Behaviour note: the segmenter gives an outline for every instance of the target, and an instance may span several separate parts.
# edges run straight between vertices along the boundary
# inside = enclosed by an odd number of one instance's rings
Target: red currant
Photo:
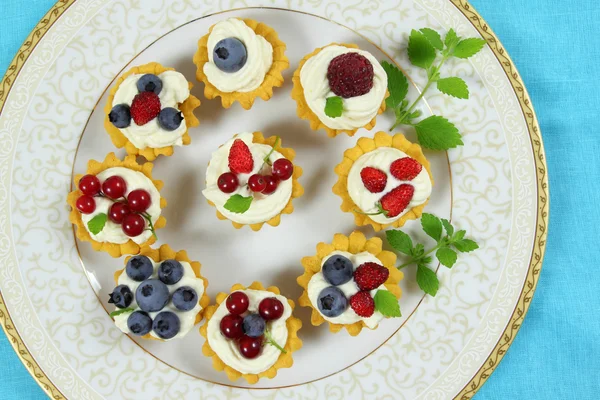
[[[90,214],[95,211],[96,207],[95,201],[93,197],[89,195],[82,195],[77,199],[76,203],[76,207],[81,213],[86,214]]]
[[[226,306],[230,313],[240,315],[245,312],[248,308],[249,304],[249,300],[247,295],[242,292],[238,291],[230,294],[226,300]]]
[[[260,316],[267,321],[279,319],[283,315],[284,307],[281,301],[274,297],[270,297],[262,300],[259,304],[259,312]]]
[[[132,211],[140,213],[146,211],[150,207],[151,203],[151,197],[149,193],[145,190],[141,189],[137,189],[132,191],[128,194],[127,199],[129,207]]]
[[[145,228],[145,220],[141,215],[137,214],[130,214],[125,216],[122,222],[122,229],[125,234],[130,237],[134,237],[142,234]]]
[[[262,348],[263,341],[263,337],[261,336],[255,338],[243,335],[239,341],[239,350],[243,357],[250,359],[256,358],[259,354]]]
[[[230,339],[236,339],[241,337],[244,335],[243,328],[243,318],[239,315],[228,314],[221,320],[220,325],[220,330],[224,336]]]
[[[217,181],[218,186],[221,191],[225,193],[230,193],[234,192],[237,188],[239,184],[237,177],[234,173],[227,172],[220,175]]]
[[[270,175],[269,175],[262,177],[264,178],[266,182],[266,186],[262,193],[266,195],[272,194],[277,188],[279,183],[279,179],[277,177]]]
[[[265,189],[267,184],[263,176],[258,174],[251,175],[248,181],[248,185],[251,191],[256,192],[261,192]]]
[[[127,189],[125,180],[119,176],[111,176],[103,182],[102,186],[102,190],[105,195],[109,198],[113,199],[117,199],[123,197]]]
[[[272,166],[272,174],[277,177],[281,180],[288,180],[292,176],[294,168],[292,162],[284,158],[282,158],[275,161]]]
[[[78,187],[84,194],[92,196],[97,195],[101,189],[101,185],[99,180],[95,175],[87,175],[83,176],[79,182]]]
[[[121,224],[127,215],[131,214],[130,208],[126,203],[116,202],[111,205],[109,209],[108,215],[110,220],[117,224]]]

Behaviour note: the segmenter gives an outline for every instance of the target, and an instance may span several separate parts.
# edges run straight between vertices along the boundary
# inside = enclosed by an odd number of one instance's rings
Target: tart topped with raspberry
[[[302,325],[300,320],[292,316],[294,302],[281,295],[278,288],[270,287],[265,289],[259,282],[255,282],[247,288],[238,284],[233,286],[231,294],[221,293],[217,295],[217,304],[208,307],[205,313],[208,322],[199,330],[206,340],[202,350],[205,355],[213,358],[213,366],[219,371],[224,370],[232,381],[242,377],[252,384],[262,377],[274,378],[279,368],[289,368],[293,365],[292,353],[302,347],[302,342],[296,334]]]
[[[189,92],[192,86],[183,75],[171,68],[166,68],[155,62],[133,68],[121,76],[111,91],[105,108],[106,116],[104,125],[110,135],[114,145],[120,148],[125,147],[128,154],[139,154],[152,161],[159,155],[172,155],[174,146],[188,145],[191,141],[188,128],[198,126],[199,122],[192,112],[201,102]]]
[[[373,129],[376,116],[385,110],[385,99],[389,94],[387,90],[387,76],[385,71],[373,55],[366,51],[358,49],[357,45],[345,44],[341,45],[333,43],[315,51],[303,58],[294,74],[292,96],[297,103],[297,113],[300,118],[309,120],[312,130],[325,129],[331,138],[343,132],[351,136],[360,128]]]
[[[298,182],[303,170],[293,163],[296,154],[292,149],[280,147],[281,141],[279,137],[264,138],[260,132],[238,134],[214,152],[206,172],[206,187],[202,192],[211,205],[217,207],[217,216],[221,219],[229,219],[237,229],[247,224],[254,230],[258,230],[266,223],[272,226],[279,225],[281,215],[293,212],[292,199],[302,195],[303,189]]]
[[[119,257],[124,254],[138,254],[142,246],[150,246],[156,239],[156,229],[163,227],[167,223],[160,210],[166,206],[166,201],[160,195],[159,191],[164,183],[152,179],[152,163],[137,164],[134,156],[128,156],[122,162],[111,152],[101,164],[94,160],[89,161],[86,175],[75,175],[75,184],[77,189],[69,193],[67,201],[71,208],[70,219],[77,227],[77,237],[82,240],[91,242],[94,249],[108,252],[112,257]]]
[[[197,67],[196,78],[205,84],[205,97],[209,99],[221,97],[222,107],[229,108],[236,100],[246,109],[250,109],[254,103],[256,96],[268,101],[273,94],[273,88],[282,86],[283,82],[282,71],[289,67],[289,62],[285,54],[286,45],[278,37],[277,33],[273,29],[266,25],[250,19],[230,18],[211,26],[209,33],[201,38],[198,43],[198,49],[193,60]]]
[[[432,192],[433,179],[431,175],[429,162],[425,158],[419,145],[411,143],[400,134],[391,136],[379,131],[373,138],[360,138],[356,147],[346,150],[343,161],[335,167],[335,171],[339,178],[332,191],[343,199],[341,210],[354,213],[356,224],[360,226],[370,224],[377,231],[389,226],[400,227],[408,220],[419,218]]]

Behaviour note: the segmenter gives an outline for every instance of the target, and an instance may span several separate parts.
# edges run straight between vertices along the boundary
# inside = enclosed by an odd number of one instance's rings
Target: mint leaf
[[[435,49],[440,50],[442,50],[444,45],[438,32],[432,29],[428,28],[423,28],[419,30],[427,39]]]
[[[236,195],[231,196],[224,205],[224,208],[229,211],[235,213],[240,213],[240,214],[244,213],[249,209],[253,199],[253,196],[245,197],[238,194],[234,194]]]
[[[386,317],[401,317],[401,314],[398,302],[398,299],[394,295],[394,294],[387,290],[383,290],[379,289],[374,296],[375,310],[379,312]]]
[[[458,43],[459,39],[454,29],[450,29],[446,35],[445,40],[445,44],[447,48],[451,48],[455,46]]]
[[[420,243],[418,243],[413,249],[411,252],[411,255],[416,258],[418,258],[424,255],[424,245]]]
[[[434,115],[420,121],[414,126],[416,130],[419,142],[424,148],[435,150],[447,150],[464,144],[461,139],[461,136],[456,127],[446,119],[440,116]]]
[[[443,225],[445,230],[446,230],[448,236],[452,236],[454,232],[454,228],[450,223],[449,221],[445,219],[441,219]]]
[[[449,268],[451,268],[455,263],[457,259],[457,253],[451,249],[447,247],[442,247],[437,250],[436,255],[441,264]]]
[[[337,96],[333,96],[326,99],[325,112],[326,115],[332,118],[336,118],[341,116],[343,112],[343,101],[341,97]]]
[[[116,316],[126,313],[134,311],[134,309],[129,307],[121,309],[118,309],[110,313],[109,315],[114,318]]]
[[[389,63],[386,61],[382,61],[381,64],[386,73],[388,80],[388,91],[390,92],[390,96],[386,100],[387,108],[394,109],[403,102],[408,92],[408,81],[403,72],[394,65]]]
[[[439,286],[439,281],[434,271],[433,271],[423,264],[419,264],[417,268],[417,273],[416,277],[418,286],[426,293],[432,296],[435,296],[438,290]]]
[[[107,214],[105,213],[98,213],[98,214],[94,216],[91,220],[88,221],[87,225],[88,229],[92,234],[96,235],[100,233],[103,229],[107,221]]]
[[[459,241],[463,239],[466,233],[466,231],[464,230],[458,230],[454,236],[453,234],[452,240],[455,241]]]
[[[445,94],[461,99],[469,99],[469,91],[468,87],[466,83],[463,79],[456,77],[449,77],[437,80],[437,87],[439,91]]]
[[[439,218],[431,214],[424,213],[422,214],[421,223],[422,227],[425,233],[431,237],[438,242],[440,241],[442,233],[442,224]]]
[[[463,239],[458,241],[457,241],[453,244],[458,251],[463,252],[470,252],[475,250],[479,248],[478,244],[474,241],[469,239]]]
[[[412,241],[409,235],[399,230],[387,230],[386,233],[386,237],[389,244],[396,250],[402,253],[407,255],[411,255],[413,247]]]
[[[408,46],[408,55],[410,60],[413,65],[426,69],[431,66],[436,57],[436,51],[434,47],[422,33],[413,29],[410,34]]]
[[[458,58],[465,59],[470,57],[474,55],[480,51],[486,43],[485,39],[477,38],[466,38],[468,39],[461,40],[456,46],[452,55]]]

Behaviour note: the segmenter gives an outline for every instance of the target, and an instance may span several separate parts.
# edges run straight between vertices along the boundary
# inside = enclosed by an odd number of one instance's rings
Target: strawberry
[[[405,157],[396,160],[391,164],[390,169],[391,174],[398,180],[407,181],[413,180],[422,170],[422,165],[414,159],[409,157]]]
[[[360,265],[354,272],[354,279],[357,285],[361,290],[366,291],[374,290],[384,283],[389,278],[389,270],[385,267],[379,264],[372,262],[367,262]]]
[[[406,209],[412,198],[414,193],[414,187],[409,184],[402,184],[381,198],[380,202],[378,203],[379,213],[383,214],[388,218],[392,218],[397,216]]]
[[[144,125],[157,117],[161,110],[161,105],[159,97],[153,92],[141,92],[134,97],[130,109],[131,116],[136,124],[139,126]]]
[[[375,305],[374,301],[369,292],[365,291],[360,291],[352,296],[349,300],[350,305],[354,312],[361,317],[366,318],[371,317],[375,310]]]
[[[361,170],[360,175],[363,183],[369,192],[373,193],[377,193],[382,192],[385,188],[387,181],[387,175],[382,171],[378,169],[371,167],[366,167]]]
[[[251,152],[246,144],[240,139],[236,139],[233,143],[230,150],[228,158],[229,166],[230,171],[237,174],[246,173],[250,173],[253,169],[254,163]]]

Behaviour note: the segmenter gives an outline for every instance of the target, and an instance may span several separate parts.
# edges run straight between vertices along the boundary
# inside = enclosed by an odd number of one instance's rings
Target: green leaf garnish
[[[440,116],[434,115],[420,121],[414,126],[416,130],[419,142],[425,148],[433,150],[445,150],[459,146],[464,144],[461,136],[456,127],[446,119]]]
[[[401,231],[397,230],[387,230],[386,233],[386,237],[388,242],[395,250],[407,255],[411,255],[413,247],[412,241],[409,235]]]
[[[424,213],[422,214],[421,223],[422,227],[425,233],[437,241],[441,240],[442,230],[442,224],[441,220],[437,217],[431,214]]]
[[[88,221],[87,225],[88,229],[92,234],[96,235],[100,233],[103,229],[107,221],[107,214],[105,213],[98,213],[98,214],[94,216],[91,220]]]
[[[468,39],[461,40],[456,46],[452,55],[458,58],[465,59],[470,57],[476,54],[483,48],[486,43],[485,39],[477,38],[466,38]]]
[[[455,263],[457,259],[457,253],[453,250],[447,247],[442,247],[437,250],[436,255],[441,264],[449,268],[453,268],[452,267]]]
[[[448,235],[448,236],[452,236],[454,232],[454,228],[450,223],[449,221],[445,219],[441,219],[443,225],[445,230]]]
[[[413,65],[426,69],[431,66],[436,57],[436,49],[426,37],[423,33],[413,29],[409,37],[408,50],[408,55],[410,60]]]
[[[397,298],[394,295],[394,294],[387,290],[383,290],[379,289],[376,293],[374,297],[375,309],[379,312],[386,317],[401,317],[401,313]]]
[[[461,252],[470,252],[475,250],[479,248],[478,244],[472,240],[470,239],[464,239],[454,242],[453,244],[456,249]]]
[[[114,318],[116,316],[126,313],[134,311],[134,309],[129,307],[121,309],[118,309],[110,313],[109,315]]]
[[[459,40],[459,39],[455,31],[451,28],[447,33],[444,42],[445,46],[449,49],[453,49],[457,44]]]
[[[325,112],[326,115],[332,118],[336,118],[341,116],[343,112],[343,99],[338,96],[333,96],[326,99]]]
[[[461,99],[469,99],[469,90],[467,85],[465,81],[458,77],[449,77],[447,78],[439,79],[437,82],[437,87],[439,91],[445,94]]]
[[[430,269],[425,265],[419,264],[417,268],[417,273],[416,277],[418,286],[426,293],[432,296],[435,296],[439,288],[439,281],[437,277],[435,272]]]
[[[234,194],[236,195],[231,196],[224,205],[224,208],[229,211],[235,213],[240,213],[240,214],[244,213],[249,209],[253,199],[253,196],[245,197],[238,194]]]
[[[435,49],[440,50],[442,50],[444,45],[441,38],[440,34],[436,31],[432,29],[428,28],[423,28],[419,30],[427,39]]]
[[[388,79],[388,89],[390,96],[386,98],[386,103],[387,107],[394,109],[402,103],[408,92],[408,80],[402,71],[401,71],[395,66],[386,61],[382,61],[381,64],[387,75]],[[403,108],[409,103],[406,101]]]

